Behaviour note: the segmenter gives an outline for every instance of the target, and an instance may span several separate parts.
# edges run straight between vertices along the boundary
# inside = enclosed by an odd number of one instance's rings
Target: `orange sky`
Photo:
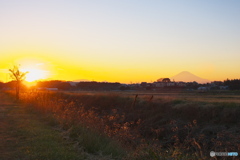
[[[95,0],[74,2],[36,1],[23,0],[23,1],[12,0],[12,1],[0,1],[0,24],[1,28],[0,33],[0,81],[7,81],[9,78],[7,71],[13,64],[20,64],[23,71],[30,71],[27,80],[44,79],[75,80],[83,79],[99,81],[103,81],[127,83],[133,83],[145,81],[150,82],[162,77],[170,77],[175,75],[182,71],[188,71],[200,77],[211,80],[220,80],[240,78],[240,65],[239,61],[240,57],[240,30],[240,21],[238,21],[240,13],[240,1],[234,1],[230,3],[222,1],[147,1],[115,1],[105,0],[100,2]]]

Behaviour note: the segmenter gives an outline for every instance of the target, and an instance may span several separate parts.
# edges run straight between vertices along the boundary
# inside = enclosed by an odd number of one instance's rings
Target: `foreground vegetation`
[[[0,160],[16,160],[20,159],[33,160],[41,159],[52,160],[56,160],[83,159],[87,155],[82,151],[78,151],[70,144],[65,141],[62,137],[60,132],[52,129],[49,125],[45,124],[46,117],[41,115],[37,114],[37,112],[30,112],[23,107],[13,102],[13,98],[11,98],[0,92],[1,100],[0,98],[0,102],[1,118],[0,116],[1,123],[0,138],[1,142],[0,147]]]
[[[116,159],[210,159],[209,155],[210,151],[223,152],[240,151],[240,122],[238,116],[240,113],[240,105],[237,103],[197,102],[180,99],[158,97],[157,100],[152,100],[152,96],[140,98],[136,96],[132,97],[128,96],[121,96],[117,94],[87,94],[52,92],[26,92],[21,95],[21,102],[25,104],[28,108],[42,113],[48,117],[48,122],[53,126],[60,126],[62,131],[69,141],[75,142],[79,147],[83,147],[85,151],[94,154],[100,154]]]

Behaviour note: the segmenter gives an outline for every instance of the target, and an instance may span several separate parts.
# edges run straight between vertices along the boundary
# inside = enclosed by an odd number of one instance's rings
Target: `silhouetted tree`
[[[84,90],[115,90],[120,89],[118,88],[122,85],[121,84],[117,82],[113,83],[103,82],[97,82],[94,81],[90,82],[80,82],[75,86],[79,89]]]
[[[73,88],[69,82],[57,80],[53,80],[49,81],[39,81],[37,84],[38,87],[45,88],[57,88],[61,90],[69,90],[73,89]]]
[[[19,100],[19,94],[21,83],[25,78],[25,77],[28,72],[22,72],[19,70],[19,66],[15,65],[15,66],[12,67],[14,68],[9,69],[11,78],[14,80],[15,80],[16,97],[16,100]]]
[[[230,80],[228,79],[224,81],[224,85],[230,86],[229,87],[229,89],[234,90],[240,90],[240,79],[236,79]]]
[[[130,87],[128,86],[120,86],[120,88],[118,89],[123,90],[130,90]]]

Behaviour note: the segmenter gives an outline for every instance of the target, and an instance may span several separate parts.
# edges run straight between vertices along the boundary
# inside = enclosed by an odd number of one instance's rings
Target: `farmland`
[[[129,91],[119,92],[83,92],[26,92],[21,94],[21,103],[30,110],[35,110],[43,115],[48,116],[49,125],[60,128],[67,138],[67,140],[74,141],[87,152],[94,154],[99,153],[117,159],[168,159],[172,158],[177,159],[210,159],[209,153],[212,151],[224,152],[229,151],[238,151],[240,142],[239,129],[240,122],[238,117],[240,113],[240,95],[238,91],[212,92],[201,93],[192,91],[186,92],[176,92],[172,91],[164,92]]]
[[[170,90],[162,91],[136,91],[132,90],[134,91],[107,91],[103,92],[97,91],[86,91],[66,92],[64,93],[72,94],[76,94],[97,95],[107,95],[112,94],[120,96],[129,97],[133,97],[137,94],[140,99],[142,99],[148,100],[152,95],[153,97],[152,101],[157,102],[157,101],[162,99],[169,100],[182,100],[196,102],[215,102],[220,103],[218,102],[227,103],[240,103],[240,92],[238,91],[221,91],[215,90],[206,92],[192,91],[183,91],[179,90],[168,91]]]

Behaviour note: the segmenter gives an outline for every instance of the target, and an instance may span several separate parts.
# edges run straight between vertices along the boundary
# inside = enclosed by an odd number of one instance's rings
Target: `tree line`
[[[240,79],[234,79],[230,80],[228,79],[224,81],[224,85],[228,86],[230,90],[240,90]]]

